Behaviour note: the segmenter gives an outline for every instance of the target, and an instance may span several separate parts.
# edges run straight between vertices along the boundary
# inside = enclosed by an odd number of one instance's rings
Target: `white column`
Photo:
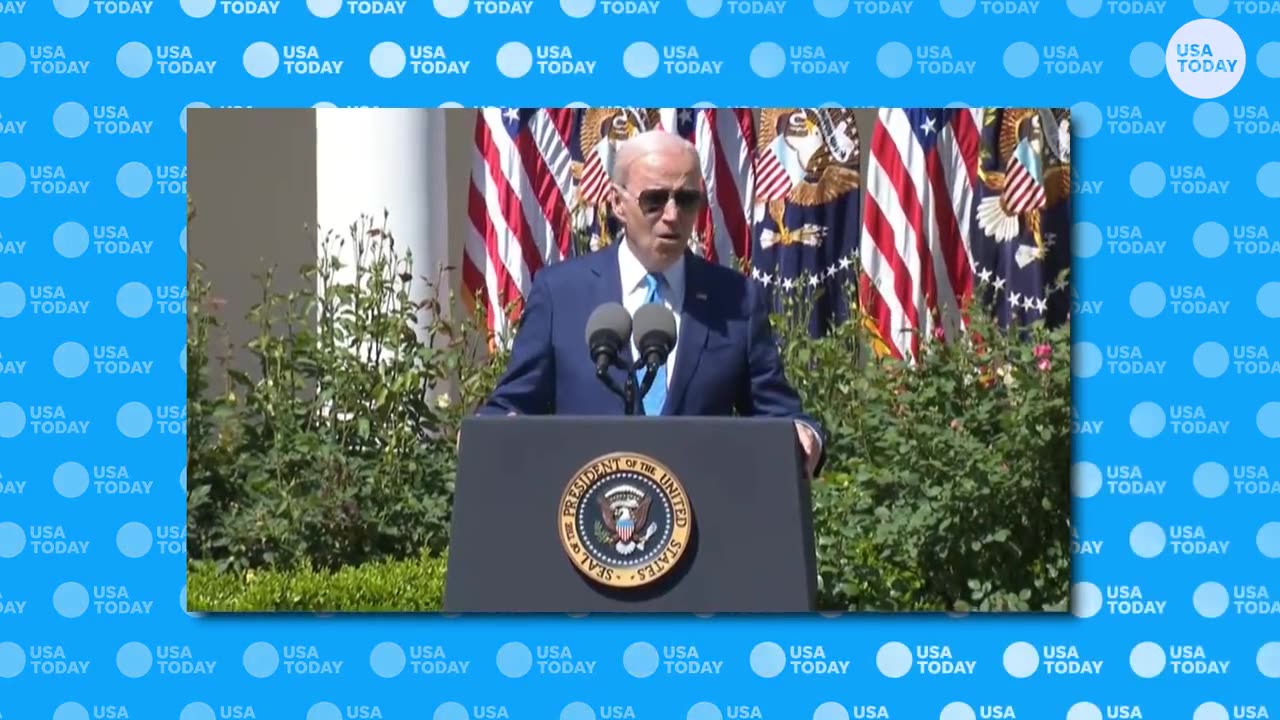
[[[441,271],[449,262],[445,114],[442,110],[416,109],[359,109],[325,108],[316,110],[317,148],[317,252],[338,255],[346,267],[334,281],[345,283],[354,282],[356,258],[350,237],[350,226],[366,214],[373,219],[372,227],[385,227],[395,241],[396,258],[403,259],[407,250],[412,256],[410,298],[415,304],[426,297],[431,282],[443,314],[448,316],[449,277]],[[419,341],[427,341],[425,329],[433,320],[422,311],[417,329]],[[432,396],[450,392],[445,384],[434,388]],[[340,240],[346,237],[346,246],[339,251]],[[326,234],[335,231],[326,247]]]
[[[396,242],[396,253],[412,252],[414,281],[410,292],[415,302],[425,298],[424,276],[441,285],[436,288],[447,312],[448,276],[440,276],[449,259],[448,234],[445,111],[430,109],[358,109],[326,108],[316,109],[317,153],[318,252],[338,252],[337,247],[323,247],[327,231],[335,231],[334,241],[349,236],[349,226],[363,215],[371,216],[379,227],[387,211],[387,227]],[[356,261],[348,240],[343,262],[349,266]],[[355,275],[347,269],[342,280],[350,282]]]

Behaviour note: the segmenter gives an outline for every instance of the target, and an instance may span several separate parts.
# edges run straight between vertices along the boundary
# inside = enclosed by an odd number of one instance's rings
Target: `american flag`
[[[905,360],[919,356],[921,340],[940,328],[950,342],[964,329],[962,303],[974,290],[974,271],[969,251],[973,225],[981,111],[965,109],[880,109],[872,136],[860,246],[862,272],[859,291],[861,304],[878,339],[880,351]]]
[[[572,254],[571,207],[574,189],[569,142],[576,115],[573,109],[483,108],[477,113],[474,137],[474,150],[468,200],[469,226],[464,248],[463,281],[468,298],[478,296],[486,309],[488,326],[500,342],[505,342],[520,313],[534,274],[546,264],[557,262]]]
[[[597,238],[616,236],[616,222],[608,214],[606,204],[614,147],[584,148],[581,141],[585,109],[488,108],[478,112],[468,208],[470,220],[464,255],[463,276],[466,293],[484,303],[489,326],[501,342],[508,341],[522,310],[523,300],[535,273],[547,264],[564,260],[576,253],[573,235],[576,221]],[[751,109],[619,108],[633,118],[636,129],[663,129],[683,135],[697,146],[710,203],[696,227],[701,252],[707,259],[740,267],[750,252],[750,230],[747,213],[754,191],[754,125]],[[580,178],[574,179],[573,163],[581,163]],[[655,125],[646,120],[655,111],[659,119]]]
[[[680,108],[662,110],[663,125],[692,142],[698,149],[708,200],[695,231],[701,243],[700,251],[707,260],[743,269],[750,256],[751,230],[749,215],[755,192],[755,125],[751,109]]]

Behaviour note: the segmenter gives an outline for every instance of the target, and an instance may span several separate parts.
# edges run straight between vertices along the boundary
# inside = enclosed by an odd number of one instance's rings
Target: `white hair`
[[[617,149],[612,174],[613,181],[620,185],[625,184],[628,169],[635,160],[648,155],[664,152],[687,153],[696,167],[700,165],[700,157],[695,145],[681,136],[662,130],[649,130],[637,134],[620,143]]]

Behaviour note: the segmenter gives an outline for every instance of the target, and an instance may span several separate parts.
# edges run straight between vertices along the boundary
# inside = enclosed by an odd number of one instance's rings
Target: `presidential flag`
[[[971,251],[975,275],[987,288],[986,297],[1002,327],[1021,326],[1040,320],[1050,327],[1065,323],[1070,307],[1069,285],[1071,216],[1070,115],[1067,109],[1005,108],[982,111],[979,157],[977,164],[977,204],[971,235]]]
[[[861,148],[853,110],[820,108],[761,109],[756,159],[753,216],[752,278],[764,285],[775,310],[781,310],[788,300],[797,303],[793,307],[808,315],[809,334],[818,338],[849,317],[849,281],[857,274],[857,240],[861,211]]]
[[[580,255],[598,250],[616,241],[621,227],[608,204],[617,151],[621,143],[637,134],[662,127],[660,112],[657,108],[623,107],[574,110],[569,148],[572,156],[572,173],[575,188],[573,206],[574,253]]]

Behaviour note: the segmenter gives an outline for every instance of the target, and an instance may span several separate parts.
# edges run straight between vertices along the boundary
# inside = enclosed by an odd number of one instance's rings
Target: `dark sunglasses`
[[[642,211],[647,214],[661,211],[673,197],[677,208],[681,211],[691,211],[700,208],[703,201],[703,195],[701,191],[688,189],[669,190],[663,189],[649,189],[641,192],[636,196],[637,202]]]

